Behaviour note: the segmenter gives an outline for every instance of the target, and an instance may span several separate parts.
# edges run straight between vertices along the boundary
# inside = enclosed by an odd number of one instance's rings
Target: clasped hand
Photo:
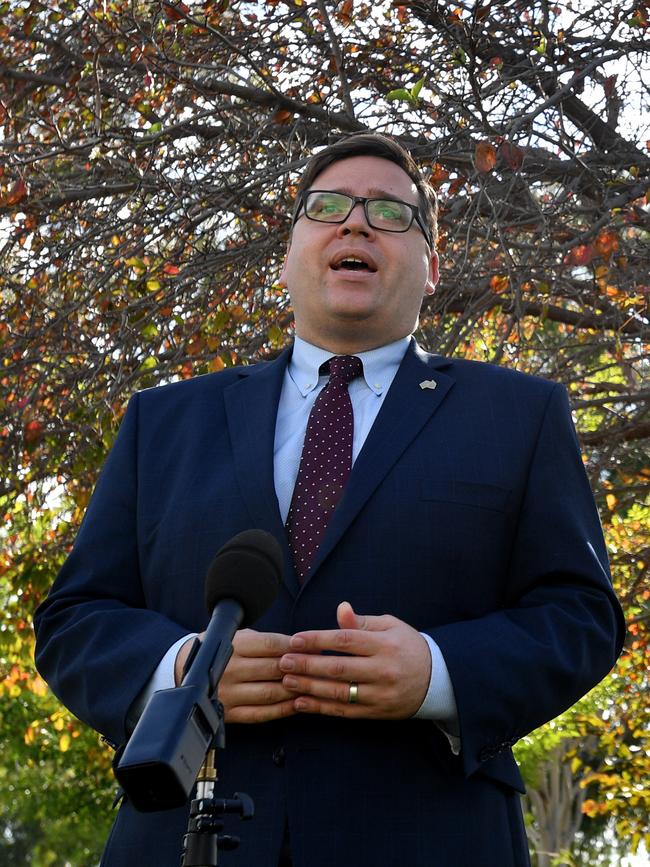
[[[219,697],[224,706],[226,722],[253,723],[264,722],[298,713],[311,713],[356,718],[399,719],[411,717],[419,708],[427,691],[431,674],[431,659],[427,642],[415,629],[392,615],[373,616],[356,614],[349,602],[342,602],[337,609],[338,629],[301,632],[293,636],[258,632],[248,629],[238,631],[233,641],[233,653],[219,685]],[[350,682],[358,685],[357,703],[349,704]],[[322,655],[326,651],[344,655]]]

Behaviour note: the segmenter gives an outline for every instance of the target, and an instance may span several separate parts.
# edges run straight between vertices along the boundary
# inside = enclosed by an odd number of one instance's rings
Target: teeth
[[[337,269],[346,265],[353,264],[360,264],[369,268],[371,267],[363,260],[357,257],[347,256],[339,262],[335,267]]]

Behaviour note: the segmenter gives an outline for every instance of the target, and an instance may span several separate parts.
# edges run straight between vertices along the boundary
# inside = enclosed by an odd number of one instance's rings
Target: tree
[[[647,378],[650,133],[647,126],[648,2],[521,2],[469,3],[270,0],[251,5],[239,1],[14,0],[0,3],[0,344],[3,361],[0,436],[4,524],[1,569],[3,700],[18,686],[28,709],[34,693],[29,619],[69,546],[130,394],[140,388],[274,355],[290,337],[292,320],[287,297],[276,282],[287,238],[296,179],[312,148],[342,134],[370,128],[397,134],[427,169],[440,195],[442,284],[422,312],[420,338],[428,348],[518,367],[563,382],[569,389],[590,475],[610,539],[614,576],[631,626],[626,653],[615,674],[616,696],[590,716],[602,759],[633,776],[648,748],[636,725],[647,711],[648,607],[647,469],[643,457],[649,431]],[[615,810],[621,836],[647,833],[631,776],[632,795],[618,797],[627,784],[621,775],[616,783],[595,778],[586,810]],[[22,760],[27,710],[4,751],[6,765]],[[58,707],[45,695],[38,742],[52,738]]]

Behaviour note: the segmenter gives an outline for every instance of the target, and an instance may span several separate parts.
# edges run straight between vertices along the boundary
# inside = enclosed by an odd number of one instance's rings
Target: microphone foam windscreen
[[[241,532],[226,542],[217,553],[208,571],[205,586],[206,605],[210,615],[220,599],[234,599],[242,606],[244,613],[241,629],[254,624],[272,604],[278,593],[281,579],[283,556],[281,548],[274,536],[263,530],[253,529]]]

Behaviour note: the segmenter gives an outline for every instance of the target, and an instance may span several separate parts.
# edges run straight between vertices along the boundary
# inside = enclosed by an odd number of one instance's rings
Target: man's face
[[[438,255],[429,249],[422,232],[415,221],[407,232],[398,233],[379,230],[368,226],[362,204],[358,203],[344,223],[334,224],[315,222],[301,214],[295,225],[281,276],[281,283],[288,287],[294,309],[296,334],[309,342],[336,352],[357,352],[383,345],[411,333],[416,327],[423,294],[432,294],[438,279]],[[374,198],[393,198],[418,205],[416,185],[399,166],[389,160],[372,156],[355,156],[338,161],[326,168],[313,182],[312,188]],[[351,257],[361,259],[365,266],[346,267],[340,263]]]

